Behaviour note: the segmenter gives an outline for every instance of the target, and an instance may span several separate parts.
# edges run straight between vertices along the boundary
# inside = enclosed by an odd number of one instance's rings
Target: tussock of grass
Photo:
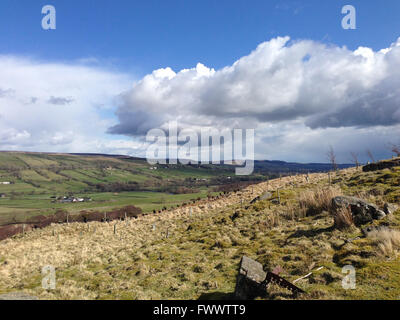
[[[300,193],[299,198],[299,203],[300,209],[307,214],[305,215],[311,216],[319,214],[325,211],[331,211],[332,202],[332,198],[343,194],[338,187],[324,187],[326,188],[321,187],[314,190],[308,190]]]
[[[373,240],[378,249],[378,254],[384,257],[392,257],[397,258],[400,248],[400,231],[396,230],[388,229],[390,228],[381,227],[381,228],[374,230],[367,235]]]
[[[341,208],[333,212],[334,222],[335,227],[342,230],[347,229],[353,226],[354,226],[354,222],[352,213],[350,209],[348,208]]]

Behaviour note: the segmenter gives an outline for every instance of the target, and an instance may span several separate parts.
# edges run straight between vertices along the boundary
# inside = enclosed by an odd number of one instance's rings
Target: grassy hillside
[[[146,189],[151,190],[162,185],[166,185],[173,180],[179,181],[188,178],[211,178],[217,175],[232,175],[233,171],[225,168],[199,167],[158,165],[156,170],[151,170],[151,166],[145,161],[123,157],[89,156],[60,154],[0,152],[0,181],[11,181],[12,185],[0,185],[0,193],[21,194],[33,194],[79,192],[85,192],[98,191],[96,185],[107,185],[115,183],[127,183],[138,184],[138,189]]]
[[[236,181],[233,169],[225,166],[197,166],[163,165],[151,166],[143,159],[120,156],[56,154],[40,153],[12,152],[0,152],[0,182],[10,182],[11,184],[0,184],[0,192],[3,196],[0,200],[0,225],[12,220],[23,221],[27,216],[52,214],[59,209],[64,209],[72,213],[90,209],[103,211],[132,204],[141,207],[146,213],[165,207],[169,208],[192,199],[203,198],[212,191],[213,186]],[[82,203],[59,203],[54,201],[57,197],[70,195],[89,198],[94,201]],[[182,191],[176,190],[180,187],[186,188]],[[255,178],[264,178],[260,176]]]
[[[295,283],[307,292],[296,299],[399,299],[400,293],[400,211],[372,223],[388,227],[367,237],[363,237],[360,229],[354,226],[341,230],[332,227],[334,220],[328,209],[331,197],[338,194],[356,195],[380,206],[387,202],[400,202],[400,167],[378,171],[365,173],[355,169],[347,169],[334,174],[329,185],[327,174],[310,174],[308,181],[304,175],[282,178],[251,186],[238,193],[232,193],[226,198],[202,203],[191,208],[179,209],[161,214],[148,215],[135,220],[117,223],[114,231],[114,223],[100,223],[56,225],[0,242],[0,292],[23,291],[43,298],[58,299],[190,299],[229,298],[234,290],[239,262],[245,254],[263,264],[265,270],[269,271],[278,266],[283,270],[281,275],[291,282],[312,271],[312,275]],[[57,287],[54,291],[41,289],[41,267],[52,264],[56,269]],[[352,264],[356,270],[356,290],[346,290],[342,288],[342,266]],[[266,299],[293,299],[291,295],[282,288],[271,286]],[[273,199],[260,201],[250,205],[250,201],[267,190],[273,193]],[[280,205],[276,200],[278,187],[281,200]]]

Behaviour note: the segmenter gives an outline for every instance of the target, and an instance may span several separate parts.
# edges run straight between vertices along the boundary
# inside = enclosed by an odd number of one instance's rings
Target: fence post
[[[114,234],[116,234],[116,224],[118,223],[115,223],[114,226]]]
[[[281,204],[280,193],[279,188],[277,189],[278,203]]]

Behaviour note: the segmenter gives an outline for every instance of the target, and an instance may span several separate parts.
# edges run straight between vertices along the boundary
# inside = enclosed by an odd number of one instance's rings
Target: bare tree
[[[366,152],[368,157],[371,159],[372,163],[375,163],[376,162],[374,157],[370,149],[367,149]]]
[[[390,143],[389,145],[390,151],[394,153],[397,156],[395,157],[400,157],[400,144],[396,145],[397,144]]]
[[[332,168],[335,172],[338,168],[336,160],[336,155],[334,151],[332,146],[331,145],[327,153],[327,157],[332,166]]]
[[[355,152],[350,152],[351,157],[354,164],[355,164],[357,169],[358,169],[360,164],[359,163],[358,158],[358,154]]]

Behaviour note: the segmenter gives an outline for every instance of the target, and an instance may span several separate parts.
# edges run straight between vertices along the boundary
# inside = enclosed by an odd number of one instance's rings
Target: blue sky
[[[257,97],[251,106],[223,106],[225,93],[214,92],[211,85],[198,87],[198,94],[190,96],[192,88],[181,96],[181,90],[170,91],[179,100],[170,102],[163,98],[158,105],[161,114],[170,115],[174,118],[183,114],[182,110],[191,110],[191,115],[182,116],[182,121],[189,126],[194,122],[225,127],[227,122],[240,126],[255,127],[259,133],[258,158],[298,161],[323,161],[325,156],[314,148],[315,144],[324,142],[334,145],[342,162],[348,162],[348,151],[360,146],[360,157],[365,159],[365,148],[370,148],[381,158],[391,155],[383,145],[398,129],[397,100],[383,101],[390,107],[379,111],[378,116],[368,111],[377,109],[372,102],[369,110],[359,117],[354,110],[365,110],[364,96],[374,101],[391,95],[394,89],[386,84],[399,76],[391,73],[388,67],[394,58],[386,55],[386,60],[378,55],[379,50],[391,47],[400,36],[400,2],[395,0],[383,1],[297,1],[189,0],[153,1],[51,0],[46,1],[18,0],[1,0],[0,5],[0,66],[4,71],[2,80],[0,74],[0,127],[0,148],[39,151],[98,152],[143,154],[145,144],[137,127],[143,126],[143,130],[160,125],[170,118],[145,113],[153,108],[158,90],[151,93],[152,99],[143,96],[148,87],[133,85],[155,70],[163,69],[162,76],[154,76],[151,83],[158,82],[158,88],[168,82],[167,89],[185,87],[192,79],[174,76],[182,69],[191,69],[198,74],[203,73],[217,88],[237,87],[238,83],[249,83],[259,74],[254,69],[250,79],[245,74],[255,65],[246,61],[246,70],[232,71],[232,80],[244,76],[239,82],[224,82],[218,72],[250,55],[259,45],[288,35],[291,39],[261,48],[255,59],[272,56],[275,51],[284,56],[282,70],[289,66],[294,69],[298,64],[288,59],[285,51],[290,51],[294,57],[298,51],[317,52],[316,65],[325,55],[352,70],[353,54],[359,47],[370,48],[376,55],[372,68],[356,60],[367,74],[349,79],[346,91],[359,94],[359,100],[349,93],[345,93],[346,104],[340,105],[340,99],[333,95],[319,99],[333,104],[339,113],[325,111],[326,105],[312,105],[315,101],[311,88],[309,100],[289,92],[286,98]],[[41,8],[49,3],[57,9],[57,30],[44,31],[41,27]],[[341,8],[348,3],[357,9],[357,30],[344,30],[341,26]],[[264,76],[260,79],[269,87],[293,82],[290,72],[282,79],[270,80],[276,75],[263,67]],[[314,74],[314,63],[302,66],[301,74]],[[343,127],[335,124],[343,113],[347,115]],[[192,110],[191,98],[201,99],[201,103]],[[251,85],[250,96],[257,95],[259,88]],[[334,73],[338,88],[343,75]],[[35,122],[37,110],[45,114]],[[315,79],[330,79],[329,75],[319,75]],[[31,111],[33,115],[26,119],[20,116]],[[349,121],[348,117],[364,118],[358,121]],[[360,55],[367,59],[369,53],[364,50]],[[297,144],[286,143],[295,136]],[[324,115],[318,115],[318,108],[324,109]],[[66,129],[60,129],[60,123],[68,124]],[[326,44],[325,49],[318,48],[319,43]],[[51,101],[65,101],[54,106]],[[360,89],[358,83],[368,79]],[[216,97],[213,102],[203,96]],[[287,147],[276,150],[283,142]],[[196,68],[200,62],[206,69]],[[124,123],[125,119],[131,119],[132,124]],[[308,84],[303,82],[301,89],[307,88]],[[382,76],[369,79],[375,73]],[[326,70],[335,67],[326,64]],[[46,74],[46,79],[40,78],[40,74]],[[305,151],[299,154],[297,147]],[[376,123],[370,119],[380,118]],[[84,122],[89,117],[91,124]],[[340,51],[344,45],[348,50]],[[174,116],[174,105],[178,106]],[[28,101],[35,101],[28,107]]]
[[[195,65],[199,62],[218,69],[232,63],[252,50],[260,43],[276,36],[289,36],[293,39],[310,39],[347,46],[352,49],[365,45],[376,50],[389,46],[399,36],[400,24],[400,2],[395,0],[387,0],[383,3],[378,1],[322,1],[318,0],[300,1],[234,0],[185,0],[159,1],[149,0],[143,1],[121,0],[115,1],[95,0],[54,0],[50,1],[24,0],[1,0],[0,5],[0,44],[0,53],[9,54],[29,55],[42,59],[69,61],[86,57],[102,59],[117,68],[128,69],[142,75],[156,69],[168,66],[176,70]],[[41,29],[41,7],[47,4],[53,4],[57,11],[57,30],[48,32]],[[342,18],[341,7],[350,3],[357,8],[357,30],[343,30],[340,23]]]

